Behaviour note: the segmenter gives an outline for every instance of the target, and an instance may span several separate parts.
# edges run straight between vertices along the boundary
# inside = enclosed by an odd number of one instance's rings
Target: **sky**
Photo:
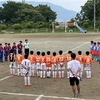
[[[50,2],[54,4],[59,5],[69,10],[73,10],[77,12],[79,12],[81,10],[81,6],[82,6],[88,1],[86,0],[32,0],[38,2],[44,1],[42,2]],[[27,1],[28,1],[29,0],[27,0]]]
[[[81,10],[81,6],[85,6],[83,5],[88,1],[86,0],[26,0],[24,1],[29,1],[42,2],[48,2],[52,3],[56,5],[59,5],[69,10],[73,10],[77,12],[79,12]],[[23,1],[21,0],[9,0],[12,1]],[[9,1],[7,0],[0,0],[1,1]]]

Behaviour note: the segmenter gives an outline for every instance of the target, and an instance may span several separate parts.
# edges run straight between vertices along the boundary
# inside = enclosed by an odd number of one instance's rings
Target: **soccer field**
[[[37,78],[39,77],[31,78],[32,87],[26,87],[23,85],[24,83],[23,77],[14,76],[10,76],[10,74],[8,64],[10,63],[6,62],[0,63],[0,100],[91,100],[99,100],[100,98],[100,82],[99,67],[98,62],[94,61],[93,60],[92,69],[92,78],[90,79],[86,79],[85,76],[85,71],[83,75],[83,79],[80,83],[81,89],[81,96],[78,98],[73,98],[72,96],[73,94],[71,88],[69,84],[69,80],[67,78],[66,69],[65,72],[65,78],[61,79],[51,79],[53,78],[47,79],[48,78],[43,79]],[[82,54],[85,55],[85,51],[89,50],[90,46],[90,41],[92,40],[97,42],[100,41],[100,34],[94,33],[85,33],[87,34],[81,33],[50,33],[40,34],[36,33],[38,34],[1,34],[0,37],[0,43],[4,44],[6,42],[13,44],[13,42],[19,43],[20,40],[24,41],[27,38],[29,40],[30,46],[30,50],[33,50],[35,54],[39,49],[42,53],[43,50],[45,52],[49,50],[51,51],[51,54],[54,50],[58,55],[59,50],[63,50],[63,54],[66,55],[69,49],[76,53],[80,50],[84,53]]]

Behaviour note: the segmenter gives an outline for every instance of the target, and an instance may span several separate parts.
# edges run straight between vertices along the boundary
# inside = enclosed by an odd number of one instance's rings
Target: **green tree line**
[[[83,5],[85,6],[81,6],[81,10],[79,14],[78,12],[75,18],[76,21],[81,25],[85,26],[86,28],[91,27],[93,28],[94,22],[94,0],[87,0],[87,2]],[[96,10],[95,8],[96,22],[96,27],[97,29],[100,25],[100,0],[95,0],[95,4],[96,2],[95,6]]]
[[[56,12],[52,11],[50,7],[51,6],[45,5],[41,5],[41,4],[35,7],[31,5],[27,4],[24,4],[20,2],[8,1],[6,3],[2,4],[2,7],[0,7],[0,24],[4,24],[8,26],[14,25],[15,24],[18,28],[18,24],[22,25],[22,27],[26,27],[26,26],[30,28],[32,27],[36,28],[37,27],[47,27],[51,22],[55,21],[57,15]],[[26,23],[28,24],[25,24]]]

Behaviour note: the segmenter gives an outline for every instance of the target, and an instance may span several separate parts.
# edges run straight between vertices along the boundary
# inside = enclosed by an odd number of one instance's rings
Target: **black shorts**
[[[71,87],[72,86],[76,85],[74,84],[79,85],[79,80],[78,79],[74,77],[70,77],[69,79]]]
[[[29,48],[25,49],[24,53],[29,55],[29,49],[27,49]]]

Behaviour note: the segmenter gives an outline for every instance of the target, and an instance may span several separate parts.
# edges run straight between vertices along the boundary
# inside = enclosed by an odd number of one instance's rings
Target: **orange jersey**
[[[46,55],[46,67],[51,67],[51,66],[52,62],[51,64],[52,56],[50,55]]]
[[[84,59],[84,63],[87,65],[92,63],[92,59],[91,56],[85,56]]]
[[[57,64],[58,62],[58,60],[56,56],[53,56],[51,60],[52,64]]]
[[[34,55],[29,55],[28,58],[30,60],[31,64],[36,62],[36,59]]]
[[[36,58],[36,63],[41,63],[41,56],[36,55],[38,56],[34,57]]]
[[[81,64],[85,63],[84,62],[84,57],[81,55],[77,55],[76,57],[76,61],[77,59],[80,63]]]
[[[58,57],[58,63],[64,63],[65,61],[65,56],[63,55],[58,55],[57,59]]]
[[[66,56],[66,62],[68,62],[72,60],[71,57],[70,53],[69,55],[68,53]]]
[[[16,60],[18,64],[22,64],[21,63],[24,58],[23,55],[19,54],[16,55]]]
[[[46,61],[46,57],[45,56],[41,56],[41,63],[45,63]]]

